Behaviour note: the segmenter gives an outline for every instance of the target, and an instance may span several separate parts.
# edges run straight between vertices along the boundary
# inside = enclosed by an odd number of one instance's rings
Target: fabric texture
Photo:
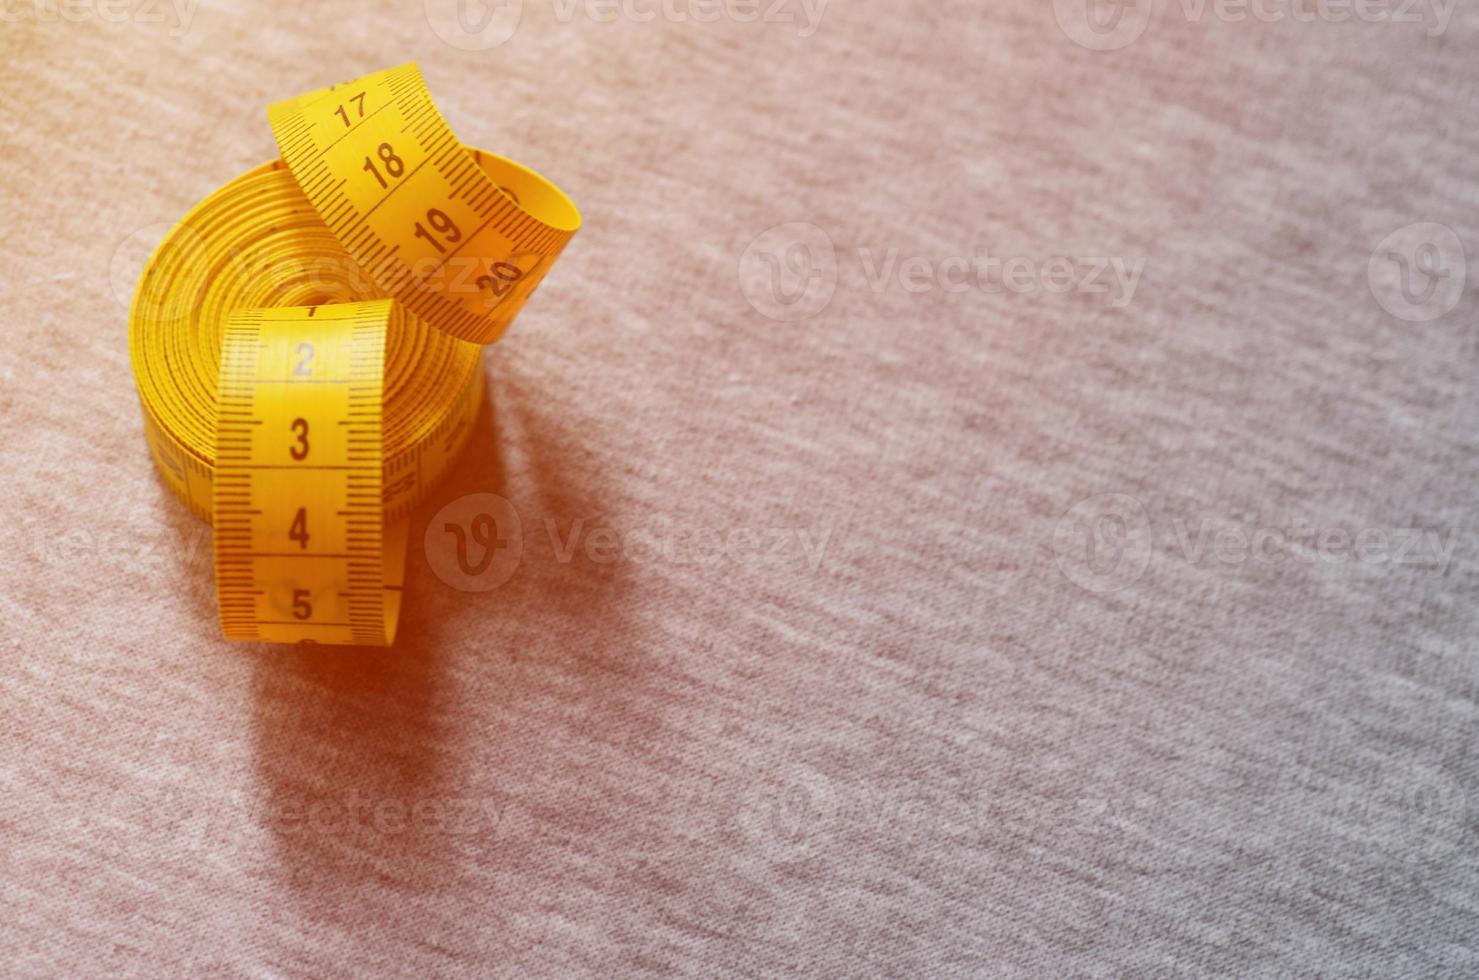
[[[1479,254],[1479,22],[1471,5],[1329,4],[1126,3],[690,3],[156,4],[5,5],[0,126],[4,247],[0,484],[0,973],[10,976],[1472,976],[1479,972],[1479,590],[1475,488],[1479,483],[1479,304],[1466,270]],[[263,111],[268,102],[409,60],[417,60],[455,133],[549,175],[580,204],[586,224],[507,337],[484,354],[490,394],[472,449],[413,517],[401,640],[393,650],[241,647],[219,639],[208,532],[162,485],[147,456],[127,350],[127,301],[149,249],[200,197],[276,153]],[[486,569],[459,567],[447,526],[488,513],[504,543]]]

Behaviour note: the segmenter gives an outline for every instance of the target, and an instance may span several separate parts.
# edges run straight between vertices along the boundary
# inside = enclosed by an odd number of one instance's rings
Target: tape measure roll
[[[579,226],[579,211],[552,183],[509,160],[456,143],[432,104],[413,64],[273,106],[268,112],[285,157],[239,176],[200,202],[166,237],[145,267],[130,312],[130,351],[152,456],[166,483],[199,515],[216,524],[217,576],[223,631],[231,639],[388,644],[394,640],[403,570],[405,515],[451,464],[470,436],[484,389],[479,347],[467,341],[498,339]],[[330,122],[343,132],[322,136]]]
[[[359,268],[328,231],[281,161],[258,167],[212,193],[177,224],[151,257],[135,293],[130,324],[131,357],[145,417],[146,438],[164,479],[199,516],[211,521],[216,438],[216,395],[223,334],[228,315],[235,309],[325,304],[384,298],[384,293]],[[408,512],[424,489],[436,481],[465,442],[477,413],[482,382],[479,348],[446,336],[414,317],[405,317],[402,327],[388,335],[385,372],[384,441],[388,513],[394,518]]]

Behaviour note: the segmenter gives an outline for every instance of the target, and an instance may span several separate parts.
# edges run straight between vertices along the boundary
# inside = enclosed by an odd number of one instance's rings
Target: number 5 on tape
[[[223,632],[230,640],[385,645],[394,641],[404,572],[405,524],[387,528],[383,508],[383,407],[385,344],[390,321],[401,314],[390,300],[329,306],[240,310],[230,316],[224,334],[218,394],[217,452],[213,498],[216,578]]]

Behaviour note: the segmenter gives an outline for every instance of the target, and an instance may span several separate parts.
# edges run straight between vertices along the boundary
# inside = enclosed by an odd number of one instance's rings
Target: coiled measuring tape
[[[512,161],[459,144],[436,109],[413,63],[273,105],[267,112],[283,158],[248,171],[207,197],[171,230],[145,267],[130,312],[130,351],[151,454],[164,480],[194,512],[215,524],[216,579],[223,633],[234,640],[388,645],[393,642],[400,608],[407,515],[468,442],[484,389],[479,346],[501,336],[580,225],[579,210],[555,185]]]

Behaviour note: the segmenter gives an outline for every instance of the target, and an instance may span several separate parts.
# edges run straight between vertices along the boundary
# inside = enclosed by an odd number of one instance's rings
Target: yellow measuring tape
[[[284,159],[253,169],[210,195],[173,228],[146,265],[130,312],[130,349],[150,451],[166,483],[215,528],[216,573],[222,628],[229,639],[289,642],[388,644],[394,641],[404,570],[405,516],[466,445],[481,401],[483,380],[478,344],[498,340],[578,228],[579,211],[555,185],[513,162],[459,144],[437,111],[415,66],[408,64],[271,106],[268,115]]]

